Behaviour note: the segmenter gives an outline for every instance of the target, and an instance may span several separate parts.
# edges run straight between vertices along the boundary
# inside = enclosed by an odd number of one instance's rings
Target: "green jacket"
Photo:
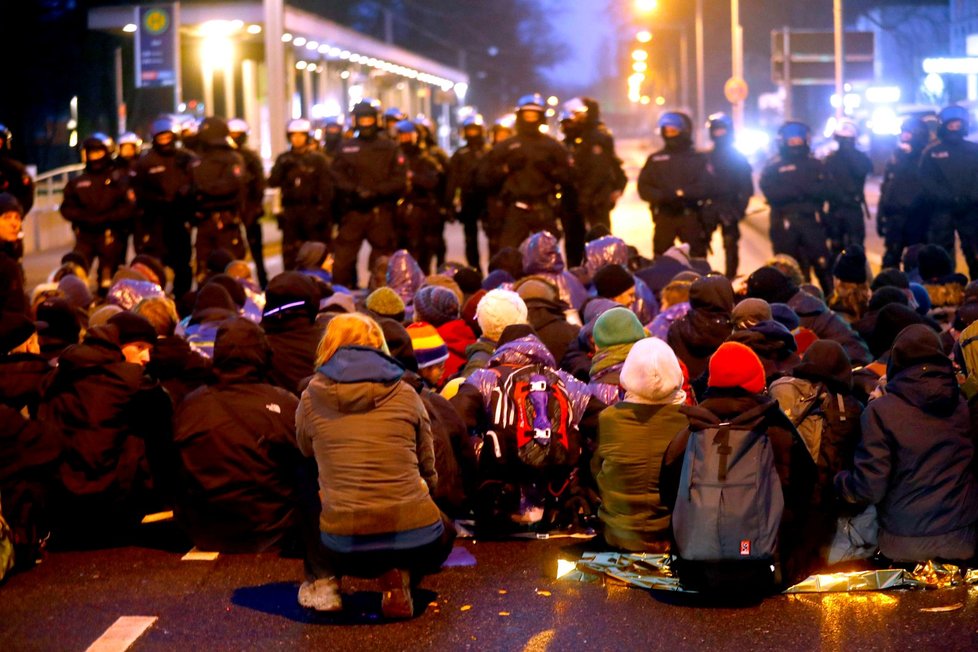
[[[679,411],[679,405],[651,405],[628,402],[621,402],[602,411],[599,417],[598,447],[592,462],[592,470],[596,479],[602,501],[598,514],[604,525],[604,536],[607,543],[626,550],[639,551],[649,550],[669,539],[670,513],[659,496],[659,479],[662,460],[667,447],[677,433],[687,427],[688,421]]]

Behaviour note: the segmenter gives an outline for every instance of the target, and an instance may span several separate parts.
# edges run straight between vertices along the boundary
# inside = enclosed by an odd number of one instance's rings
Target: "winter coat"
[[[382,204],[392,204],[404,191],[406,184],[406,168],[395,143],[385,138],[377,137],[372,139],[355,138],[342,141],[331,164],[330,169],[342,205],[348,210],[366,212]]]
[[[300,382],[315,372],[315,360],[317,348],[322,335],[322,330],[315,322],[311,322],[305,311],[279,313],[272,319],[266,319],[261,323],[272,349],[272,367],[268,376],[270,383],[298,395]]]
[[[415,293],[421,288],[425,281],[425,275],[418,264],[408,251],[402,249],[395,252],[390,258],[387,269],[386,278],[386,284],[399,295],[405,306],[405,324],[413,320],[413,302]]]
[[[782,152],[765,165],[761,173],[759,185],[769,204],[774,215],[779,216],[794,214],[813,214],[819,210],[830,194],[832,182],[822,162],[814,157],[806,148],[797,152],[791,151]]]
[[[496,348],[496,343],[484,337],[479,337],[476,341],[468,346],[465,351],[466,363],[458,375],[467,378],[477,369],[483,369],[487,367],[492,356],[495,352]]]
[[[213,358],[214,345],[218,329],[228,320],[233,319],[237,316],[234,312],[220,308],[210,308],[195,312],[185,331],[185,338],[193,351],[209,359]]]
[[[92,169],[90,164],[81,175],[70,180],[65,186],[60,211],[65,220],[71,223],[73,228],[89,232],[101,232],[107,229],[129,229],[135,210],[135,196],[129,185],[129,177],[127,172],[114,167],[107,167],[103,169]]]
[[[635,276],[646,283],[656,298],[660,298],[662,290],[680,273],[692,271],[704,275],[710,273],[709,264],[703,261],[704,265],[700,265],[700,259],[693,260],[684,254],[682,249],[674,247],[662,255],[657,256],[650,266],[635,271]]]
[[[615,236],[606,236],[589,242],[585,246],[585,254],[584,267],[588,279],[593,279],[595,273],[602,267],[609,264],[618,264],[628,269],[629,257],[628,247],[623,240]],[[647,323],[655,317],[659,308],[655,295],[643,279],[635,275],[635,300],[630,307],[642,323]]]
[[[301,397],[296,416],[296,434],[300,449],[306,456],[315,456],[318,466],[323,509],[319,522],[322,532],[342,536],[389,534],[431,526],[440,521],[440,513],[430,495],[437,485],[430,421],[422,401],[415,390],[401,380],[404,370],[395,360],[375,349],[351,346],[341,348],[319,369]]]
[[[160,382],[170,397],[174,406],[178,406],[190,392],[206,384],[211,378],[211,362],[209,358],[193,350],[186,340],[178,336],[160,337],[154,344],[149,362],[146,367],[147,374]]]
[[[295,416],[299,401],[293,394],[263,382],[268,353],[237,334],[238,326],[232,322],[222,339],[221,356],[215,359],[216,383],[193,391],[180,406],[174,417],[174,445],[178,455],[180,479],[176,510],[176,517],[199,549],[226,552],[259,552],[277,544],[296,526],[300,471],[305,461],[300,454],[295,441]]]
[[[904,559],[903,551],[908,541],[930,538],[939,552],[942,536],[974,525],[978,517],[978,487],[975,480],[973,462],[975,448],[967,403],[958,388],[952,365],[941,353],[937,338],[925,325],[907,327],[894,344],[887,370],[886,394],[868,404],[862,416],[862,437],[856,449],[853,469],[836,475],[835,485],[843,499],[852,504],[876,504],[882,532],[880,545],[883,554],[895,559]]]
[[[526,304],[528,312],[528,322],[534,329],[540,339],[546,346],[556,360],[562,360],[570,344],[578,335],[580,327],[567,322],[565,315],[566,304],[541,298],[526,299]]]
[[[0,243],[0,312],[14,312],[29,315],[30,306],[24,288],[24,270],[13,253],[12,248],[8,243]]]
[[[695,150],[691,141],[677,139],[673,142],[668,142],[664,148],[650,155],[646,161],[638,177],[637,186],[640,198],[650,204],[654,216],[661,212],[674,213],[682,213],[684,209],[696,210],[701,202],[709,198],[713,192],[714,181],[706,154]]]
[[[604,525],[604,539],[609,545],[635,551],[649,550],[669,539],[670,511],[659,495],[661,467],[664,453],[674,437],[686,427],[687,423],[677,404],[651,405],[628,402],[621,402],[600,412],[598,445],[592,461],[592,467],[602,501],[598,514]]]
[[[586,290],[578,278],[565,269],[565,264],[559,249],[557,237],[545,231],[534,234],[519,247],[523,258],[523,269],[525,276],[540,276],[554,284],[558,289],[559,299],[576,310],[580,310],[587,298]]]
[[[674,323],[679,320],[687,314],[691,307],[688,301],[672,305],[661,312],[646,327],[651,335],[659,338],[665,341],[668,337],[668,333]]]
[[[848,354],[853,366],[863,365],[871,362],[873,358],[866,345],[848,323],[838,315],[832,311],[819,299],[799,289],[787,302],[798,316],[802,327],[810,329],[821,339],[831,339],[840,343]]]
[[[730,317],[733,304],[733,295],[729,282],[723,277],[706,277],[695,282],[690,289],[690,311],[671,325],[666,340],[677,356],[688,368],[690,379],[696,379],[707,370],[709,358],[730,335],[732,331]]]
[[[773,380],[789,373],[801,360],[797,353],[797,346],[794,336],[786,327],[775,321],[763,321],[747,329],[735,331],[729,336],[728,341],[738,342],[751,348],[758,356],[764,367],[767,385]]]
[[[585,321],[576,338],[570,342],[566,352],[560,362],[560,368],[566,371],[583,382],[589,382],[592,361],[595,351],[595,346],[593,340],[593,329],[598,318],[606,311],[620,306],[611,299],[599,298],[593,298],[586,303],[582,315]]]
[[[444,378],[448,379],[454,377],[466,363],[466,354],[468,347],[476,342],[476,338],[471,328],[461,319],[456,319],[443,324],[436,329],[448,348],[449,356],[445,366]]]

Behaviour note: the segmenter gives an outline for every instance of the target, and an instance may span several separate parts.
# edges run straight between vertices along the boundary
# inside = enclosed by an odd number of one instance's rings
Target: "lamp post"
[[[695,139],[699,142],[705,119],[704,64],[704,36],[703,13],[703,0],[696,0],[695,13],[695,45],[697,100],[696,117],[698,127],[695,131]]]
[[[285,74],[294,75],[293,70],[285,71],[285,46],[282,40],[284,25],[284,11],[283,0],[263,0],[264,25],[265,72],[267,79],[268,107],[268,118],[269,124],[268,135],[271,152],[280,152],[285,150],[285,107],[286,103]]]
[[[732,53],[732,63],[731,78],[736,79],[743,79],[744,74],[743,67],[743,35],[740,18],[739,0],[731,0],[731,31]],[[736,131],[742,128],[744,112],[743,101],[732,103],[732,120]]]

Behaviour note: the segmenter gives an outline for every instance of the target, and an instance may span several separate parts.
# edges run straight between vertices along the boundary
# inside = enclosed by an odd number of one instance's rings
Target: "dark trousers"
[[[585,247],[586,225],[584,215],[577,209],[571,209],[561,211],[561,223],[564,234],[565,259],[568,266],[575,266],[582,263],[585,253]]]
[[[133,239],[133,246],[136,253],[140,255],[149,255],[163,261],[166,251],[163,234],[163,227],[164,221],[163,216],[151,211],[147,211],[139,215],[134,222]]]
[[[501,234],[507,208],[506,203],[498,197],[490,197],[487,202],[487,211],[484,223],[484,228],[487,236],[490,260],[501,248]]]
[[[901,263],[903,252],[907,247],[926,242],[927,230],[926,217],[922,215],[908,214],[894,214],[885,217],[885,232],[884,236],[885,248],[882,264],[883,268],[899,267]]]
[[[446,246],[444,239],[444,222],[438,206],[433,203],[415,203],[406,200],[397,207],[395,225],[398,236],[398,247],[406,249],[410,252],[426,275],[430,274],[432,261],[439,265],[445,261]]]
[[[128,233],[121,229],[84,229],[74,227],[75,241],[74,251],[82,255],[91,264],[98,258],[97,278],[100,290],[107,290],[115,273],[124,260],[128,244]]]
[[[264,262],[263,241],[263,234],[260,221],[257,219],[245,226],[245,232],[250,252],[255,265],[257,279],[260,287],[265,288],[268,282],[267,273]]]
[[[479,248],[479,226],[480,218],[484,223],[486,219],[486,209],[485,202],[467,202],[463,200],[462,209],[457,216],[463,226],[465,245],[465,253],[467,264],[476,269],[481,269],[481,262]]]
[[[698,212],[693,210],[674,211],[658,209],[653,212],[653,252],[655,256],[659,256],[672,247],[677,237],[681,242],[690,244],[690,256],[697,258],[705,258],[707,254],[710,235],[704,227]]]
[[[833,259],[847,247],[853,245],[864,246],[865,238],[865,216],[862,206],[842,206],[832,208],[825,217],[825,225],[827,234],[830,241]]]
[[[961,245],[961,249],[969,269],[969,277],[978,279],[978,214],[972,213],[954,213],[946,211],[932,212],[928,233],[928,241],[945,249],[954,261],[955,257],[954,234],[956,230]]]
[[[531,203],[527,202],[515,202],[508,205],[504,216],[500,238],[500,246],[517,249],[532,234],[547,230],[559,238],[560,234],[553,208],[546,202]]]
[[[357,257],[362,244],[365,238],[371,246],[369,269],[373,269],[376,259],[381,256],[389,256],[394,252],[396,244],[396,234],[394,230],[393,207],[385,204],[368,211],[348,211],[341,219],[335,243],[335,257],[333,277],[337,284],[354,288],[356,283],[356,271]]]
[[[740,236],[739,221],[735,219],[721,221],[720,225],[725,255],[725,274],[729,280],[736,277],[739,265],[739,242]]]
[[[199,283],[206,275],[206,262],[211,253],[218,249],[226,249],[236,260],[243,260],[246,255],[246,247],[239,216],[230,210],[206,214],[199,223],[198,221],[195,245],[196,251],[196,276]]]
[[[192,286],[191,258],[191,235],[185,219],[168,212],[162,212],[152,209],[147,209],[136,220],[133,238],[133,243],[136,253],[154,256],[173,271],[173,295],[181,298]]]
[[[787,254],[796,259],[800,265],[803,277],[807,280],[813,270],[823,291],[828,295],[833,290],[830,255],[826,242],[825,230],[817,213],[792,213],[788,214],[772,211],[770,227],[770,240],[775,254]]]
[[[306,241],[317,241],[329,245],[331,240],[330,225],[328,213],[319,206],[313,205],[287,206],[277,220],[282,233],[282,248],[283,266],[286,271],[295,270],[298,251]]]

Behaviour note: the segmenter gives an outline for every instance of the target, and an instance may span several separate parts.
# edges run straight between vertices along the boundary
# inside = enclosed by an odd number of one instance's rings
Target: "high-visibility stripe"
[[[142,616],[124,616],[119,618],[95,641],[88,647],[86,652],[124,652],[150,627],[157,621],[158,617]]]

